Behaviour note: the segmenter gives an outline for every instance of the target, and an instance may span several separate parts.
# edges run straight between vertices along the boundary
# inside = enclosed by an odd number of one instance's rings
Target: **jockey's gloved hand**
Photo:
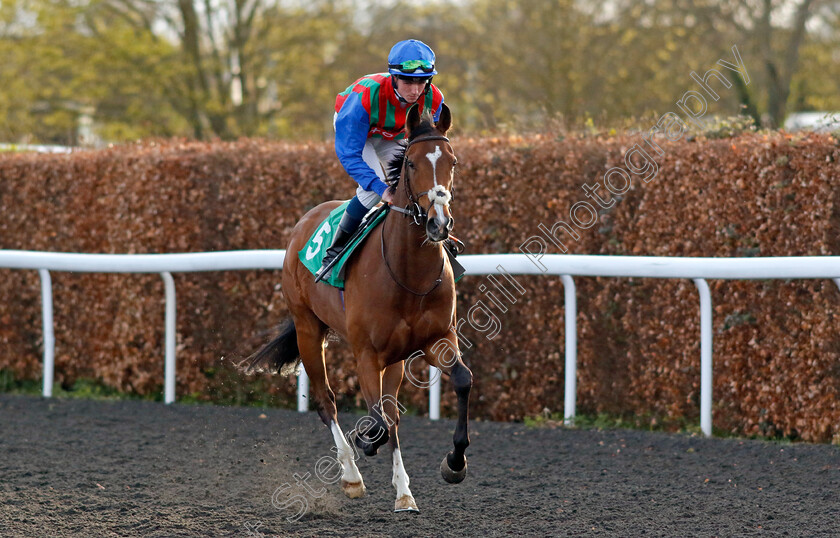
[[[394,192],[393,188],[390,187],[384,191],[382,196],[382,200],[386,203],[390,204],[393,203],[393,196]]]

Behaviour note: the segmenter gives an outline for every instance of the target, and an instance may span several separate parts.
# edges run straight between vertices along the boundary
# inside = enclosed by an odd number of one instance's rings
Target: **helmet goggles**
[[[389,69],[399,71],[401,74],[417,76],[426,76],[434,72],[435,67],[432,62],[425,60],[408,60],[398,64],[389,64]]]

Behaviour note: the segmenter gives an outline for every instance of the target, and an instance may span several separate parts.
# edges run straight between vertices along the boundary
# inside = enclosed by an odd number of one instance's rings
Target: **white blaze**
[[[437,191],[438,184],[436,180],[436,164],[438,160],[442,155],[442,151],[437,144],[433,153],[427,153],[426,156],[432,164],[433,172],[433,180],[436,188],[432,190]],[[437,202],[437,196],[433,197],[429,196],[435,203],[436,219],[442,227],[445,223],[444,206],[445,205]],[[445,193],[446,189],[442,189]]]
[[[442,153],[439,146],[436,145],[434,153],[427,153],[426,156],[430,161],[432,165],[433,171],[433,177],[435,186],[437,186],[436,175],[436,163],[438,159],[442,156]]]

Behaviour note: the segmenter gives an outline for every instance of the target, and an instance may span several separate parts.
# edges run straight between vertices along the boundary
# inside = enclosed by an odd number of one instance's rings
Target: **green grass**
[[[526,417],[524,421],[526,426],[537,428],[551,428],[560,427],[572,429],[593,430],[601,431],[605,430],[626,429],[642,431],[653,431],[684,434],[694,436],[704,436],[698,420],[681,419],[663,420],[648,414],[628,416],[604,413],[575,415],[572,426],[565,426],[562,413],[551,413],[551,414]],[[761,440],[786,445],[802,441],[797,437],[778,434],[774,436],[752,435],[737,434],[730,431],[713,427],[713,437],[718,438]],[[840,434],[830,443],[840,445]]]
[[[54,383],[52,393],[53,397],[62,398],[76,398],[110,400],[153,400],[162,401],[162,395],[156,394],[145,396],[122,392],[106,385],[101,380],[85,379],[77,379],[70,388],[65,389],[60,383]],[[7,370],[0,370],[0,393],[32,395],[38,396],[42,394],[43,385],[41,380],[24,380],[16,379],[12,373]]]
[[[177,395],[178,403],[189,404],[232,405],[262,407],[286,407],[282,399],[268,392],[267,380],[261,379],[248,383],[234,382],[224,379],[220,383],[226,389],[214,391],[214,397],[199,393]],[[132,400],[163,401],[163,386],[156,387],[151,393],[145,395],[121,391],[107,385],[100,379],[79,378],[68,388],[54,382],[52,396],[56,398],[79,398],[105,400]],[[40,396],[43,389],[41,380],[17,379],[9,370],[0,370],[0,393],[18,394]]]
[[[677,432],[692,434],[702,434],[699,424],[694,424],[684,420],[663,421],[648,415],[638,415],[628,416],[604,413],[592,414],[581,414],[574,417],[573,424],[569,426],[564,425],[563,413],[552,413],[531,417],[526,417],[524,423],[530,427],[564,427],[574,429],[598,430],[627,429],[650,431]]]
[[[40,394],[42,385],[41,381],[27,380],[16,380],[12,372],[5,370],[0,370],[0,393],[31,394]]]

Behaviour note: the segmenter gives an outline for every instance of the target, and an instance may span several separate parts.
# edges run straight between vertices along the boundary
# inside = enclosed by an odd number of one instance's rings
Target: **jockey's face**
[[[396,89],[399,94],[410,104],[415,104],[425,90],[425,86],[428,79],[424,77],[395,77]]]

